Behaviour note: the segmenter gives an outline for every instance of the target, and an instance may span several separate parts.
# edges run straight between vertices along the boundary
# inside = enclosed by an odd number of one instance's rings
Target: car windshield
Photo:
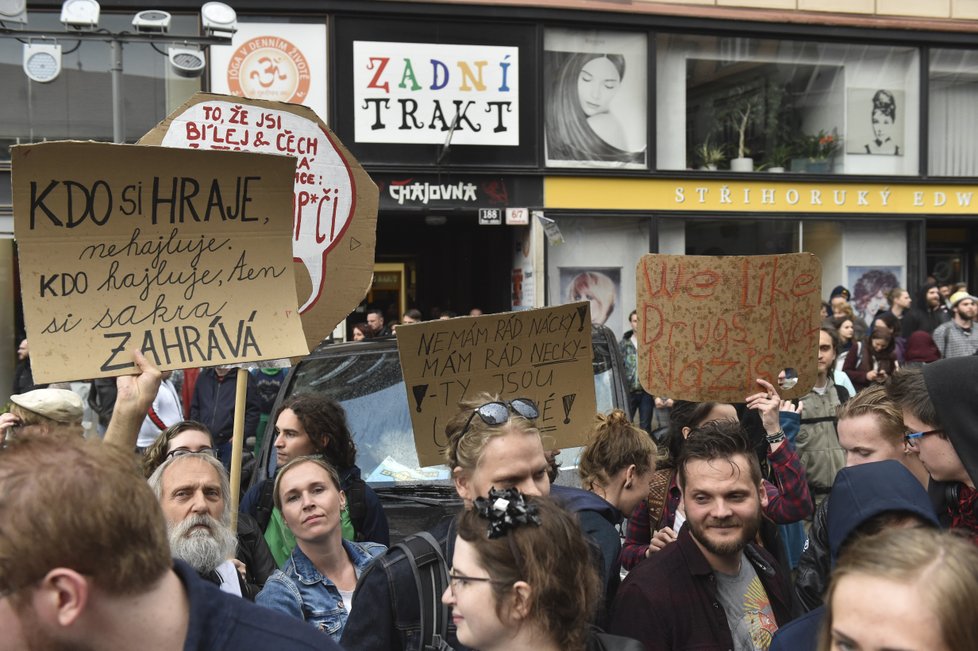
[[[322,392],[342,405],[346,413],[349,427],[357,446],[357,463],[365,480],[373,485],[404,483],[450,483],[450,474],[447,465],[420,467],[416,451],[407,397],[396,347],[385,348],[364,346],[362,350],[343,349],[343,354],[332,354],[329,347],[323,349],[323,356],[309,358],[300,363],[293,376],[288,394],[310,391]],[[614,377],[615,359],[608,347],[617,344],[597,330],[592,341],[595,390],[598,411],[606,413],[614,408]],[[575,469],[581,448],[564,449],[559,458],[562,470]],[[576,473],[561,473],[561,478],[570,475],[576,477]],[[270,455],[270,464],[274,464],[274,455]]]

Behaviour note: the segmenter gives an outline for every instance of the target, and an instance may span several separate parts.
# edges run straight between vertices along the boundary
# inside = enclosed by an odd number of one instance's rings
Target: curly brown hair
[[[356,448],[349,430],[344,410],[336,401],[322,394],[311,392],[296,394],[288,398],[275,414],[276,421],[284,410],[289,409],[296,415],[310,439],[316,447],[316,454],[321,454],[339,470],[345,470],[355,465],[356,457]]]

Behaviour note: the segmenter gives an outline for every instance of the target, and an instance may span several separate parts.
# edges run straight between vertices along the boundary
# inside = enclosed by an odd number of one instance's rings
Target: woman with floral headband
[[[476,498],[474,509],[460,515],[448,586],[442,597],[442,602],[451,607],[459,642],[482,651],[581,651],[603,649],[641,649],[639,642],[592,632],[590,624],[601,593],[597,574],[590,563],[588,546],[574,517],[546,498],[522,495],[517,489],[489,490],[488,498]]]

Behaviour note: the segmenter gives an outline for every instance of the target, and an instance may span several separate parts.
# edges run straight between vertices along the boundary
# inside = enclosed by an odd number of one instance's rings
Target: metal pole
[[[124,105],[122,87],[123,61],[123,43],[117,39],[111,39],[111,53],[112,59],[110,68],[112,81],[112,94],[113,106],[112,110],[113,120],[113,143],[124,143],[125,139],[124,132]]]

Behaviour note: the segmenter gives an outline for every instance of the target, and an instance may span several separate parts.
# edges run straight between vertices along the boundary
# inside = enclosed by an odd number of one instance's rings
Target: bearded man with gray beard
[[[249,596],[249,589],[244,579],[245,567],[235,557],[237,539],[232,529],[228,497],[230,493],[228,477],[221,463],[211,455],[203,453],[189,453],[167,459],[153,474],[148,481],[159,501],[166,520],[169,542],[173,557],[184,561],[194,568],[201,577],[219,585],[222,591],[239,596]]]

